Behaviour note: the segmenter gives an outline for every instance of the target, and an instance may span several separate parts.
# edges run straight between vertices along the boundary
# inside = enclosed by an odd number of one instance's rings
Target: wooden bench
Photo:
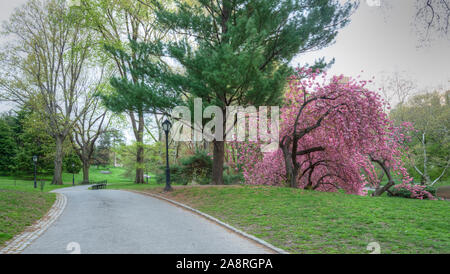
[[[95,183],[92,187],[92,190],[105,189],[106,189],[107,185],[107,181],[106,180],[104,181],[99,182]]]

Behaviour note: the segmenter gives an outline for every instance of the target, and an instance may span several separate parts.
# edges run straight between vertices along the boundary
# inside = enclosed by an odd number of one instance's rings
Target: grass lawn
[[[108,180],[108,183],[112,182],[115,183],[127,183],[132,180],[123,176],[125,169],[118,167],[107,167],[111,174],[106,174],[100,173],[107,169],[102,167],[98,168],[94,166],[90,168],[89,177],[91,181],[97,181]],[[46,186],[51,184],[52,179],[52,174],[48,174],[44,175],[38,174],[36,179],[39,181],[46,181]],[[26,181],[34,181],[33,173],[28,176],[15,177],[11,176],[5,177],[0,177],[1,178],[12,180],[16,179]],[[73,179],[72,174],[63,172],[62,178],[64,185],[71,185]],[[81,170],[79,174],[75,174],[75,184],[79,184],[83,180],[83,176]]]
[[[28,226],[33,224],[37,220],[44,216],[53,204],[55,200],[55,194],[33,189],[32,182],[26,181],[5,180],[4,178],[0,178],[0,246],[1,246],[15,235],[23,231]]]
[[[324,193],[285,188],[267,187],[232,186],[230,187],[177,187],[168,197],[191,206],[220,219],[238,228],[250,233],[292,253],[370,253],[366,249],[369,242],[378,242],[381,247],[381,253],[450,253],[450,203],[446,201],[424,201],[400,198],[376,197],[363,197],[338,193]],[[146,191],[162,194],[162,187],[150,188]]]

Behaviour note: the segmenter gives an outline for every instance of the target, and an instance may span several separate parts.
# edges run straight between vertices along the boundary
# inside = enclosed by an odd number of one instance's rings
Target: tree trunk
[[[280,148],[281,148],[283,153],[286,172],[286,178],[287,182],[291,188],[296,188],[297,186],[298,171],[294,165],[290,151],[290,146],[291,142],[289,137],[285,141],[284,139],[282,144],[280,144]]]
[[[376,192],[372,193],[372,196],[381,196],[384,192],[389,191],[390,188],[396,184],[392,181],[389,181],[386,185],[382,187],[378,187],[375,191]]]
[[[137,160],[136,175],[135,183],[139,184],[143,184],[144,182],[144,168],[143,170],[144,162],[144,148],[142,142],[142,140],[138,140],[137,155],[136,162]]]
[[[225,145],[224,141],[218,141],[214,140],[213,142],[214,146],[213,151],[213,156],[212,177],[212,184],[215,185],[223,185],[223,175],[224,155],[224,151]]]
[[[62,172],[63,152],[63,146],[64,138],[60,136],[57,136],[55,141],[56,141],[55,153],[54,162],[54,173],[52,181],[52,185],[61,185],[63,184],[62,177]]]
[[[422,134],[422,139],[423,157],[424,157],[423,164],[423,172],[421,181],[421,185],[428,185],[430,182],[430,178],[428,174],[428,158],[426,146],[426,140],[425,133]]]
[[[89,170],[90,166],[89,159],[84,159],[83,162],[83,183],[88,183],[89,181]]]
[[[144,118],[143,113],[139,113],[139,122],[138,133],[136,137],[137,141],[137,148],[136,161],[137,159],[136,176],[135,183],[138,184],[143,184],[145,183],[144,178],[144,145],[143,141],[144,127]]]

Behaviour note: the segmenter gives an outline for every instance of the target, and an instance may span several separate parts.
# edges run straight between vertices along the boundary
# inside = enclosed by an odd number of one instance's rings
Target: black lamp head
[[[167,134],[170,130],[172,125],[170,121],[169,120],[165,120],[162,124],[163,129]]]

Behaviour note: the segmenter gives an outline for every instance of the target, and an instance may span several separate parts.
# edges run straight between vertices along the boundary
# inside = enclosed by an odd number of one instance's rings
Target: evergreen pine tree
[[[322,48],[333,42],[339,30],[349,22],[349,16],[357,5],[349,2],[343,4],[337,0],[227,0],[211,1],[207,0],[189,1],[175,1],[177,6],[176,10],[163,7],[157,12],[159,23],[185,38],[168,45],[169,52],[184,68],[183,73],[169,75],[166,80],[170,85],[193,97],[202,98],[204,104],[220,106],[225,117],[227,106],[233,105],[248,106],[273,105],[279,103],[282,92],[291,69],[288,64],[297,54]],[[224,141],[214,140],[213,184],[223,184]]]

